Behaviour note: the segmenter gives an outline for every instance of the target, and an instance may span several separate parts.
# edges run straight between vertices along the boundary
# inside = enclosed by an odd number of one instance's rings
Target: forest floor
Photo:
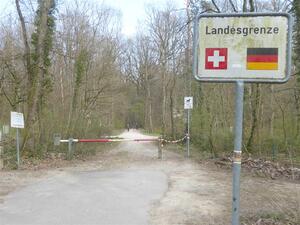
[[[185,224],[210,225],[208,224],[226,225],[231,224],[232,175],[229,169],[221,169],[209,162],[196,162],[172,151],[163,151],[163,160],[157,159],[157,146],[152,143],[141,143],[123,142],[109,150],[97,152],[95,156],[82,160],[75,159],[71,161],[61,160],[49,163],[43,163],[34,167],[18,170],[0,171],[0,224],[74,224],[74,220],[78,224],[147,224],[164,225]],[[300,182],[279,179],[273,180],[268,178],[256,177],[246,172],[241,176],[241,224],[274,225],[300,224]],[[134,130],[121,134],[125,138],[149,138]],[[70,209],[66,211],[62,210],[63,204]],[[92,209],[85,209],[90,205]]]

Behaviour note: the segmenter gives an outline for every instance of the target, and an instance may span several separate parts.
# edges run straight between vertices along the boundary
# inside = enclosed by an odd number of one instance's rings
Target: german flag
[[[278,48],[247,48],[247,70],[278,70]]]

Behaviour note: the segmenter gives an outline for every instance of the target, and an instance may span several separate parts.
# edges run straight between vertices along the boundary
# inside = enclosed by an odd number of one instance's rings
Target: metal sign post
[[[290,76],[291,66],[291,45],[292,27],[291,16],[286,13],[238,13],[234,14],[201,14],[195,19],[194,28],[193,57],[193,75],[198,81],[205,82],[236,82],[235,111],[235,135],[234,144],[233,173],[232,225],[239,225],[240,203],[240,179],[242,152],[243,112],[244,82],[255,83],[282,83],[287,82]]]
[[[17,166],[19,169],[20,163],[20,148],[19,133],[19,128],[17,128],[16,131],[16,141],[17,155]]]
[[[16,139],[17,157],[17,168],[19,168],[20,164],[20,147],[19,132],[19,128],[24,128],[24,117],[22,113],[15,112],[11,112],[11,127],[16,128]]]
[[[187,157],[190,157],[190,109],[188,109],[187,112],[187,142],[186,140],[187,146]]]
[[[186,139],[187,137],[186,146],[186,156],[189,157],[190,157],[190,110],[193,109],[193,97],[184,97],[184,109],[188,110],[187,111],[187,130],[186,137],[187,135]]]
[[[244,82],[242,81],[238,81],[236,82],[235,105],[235,132],[234,147],[233,170],[233,188],[232,193],[233,197],[232,222],[233,225],[237,225],[239,224],[240,204],[240,179],[241,165],[242,145],[243,123],[243,109],[244,87]]]

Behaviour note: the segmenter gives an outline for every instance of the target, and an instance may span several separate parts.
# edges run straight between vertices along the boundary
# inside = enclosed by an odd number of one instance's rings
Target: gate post
[[[71,160],[72,156],[72,150],[73,138],[69,138],[68,143],[68,158],[67,156],[68,160]]]

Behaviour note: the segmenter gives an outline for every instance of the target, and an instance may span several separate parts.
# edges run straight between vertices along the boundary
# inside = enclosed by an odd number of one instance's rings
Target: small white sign
[[[184,109],[193,109],[193,97],[184,97]]]
[[[24,128],[24,118],[23,113],[13,112],[11,112],[11,127],[16,128]]]

